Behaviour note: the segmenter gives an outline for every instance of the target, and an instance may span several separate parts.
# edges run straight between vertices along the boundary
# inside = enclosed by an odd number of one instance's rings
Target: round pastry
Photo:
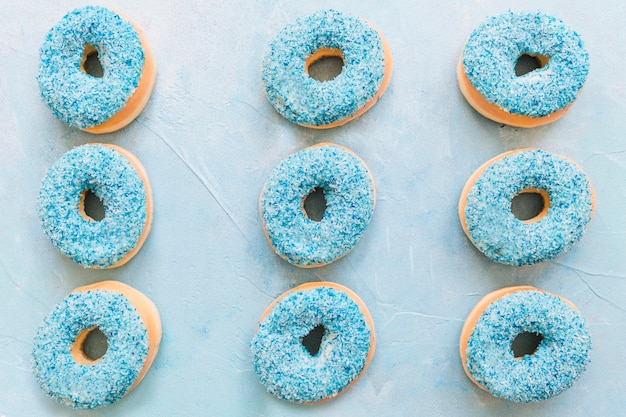
[[[300,19],[281,30],[271,44],[262,62],[262,81],[269,101],[280,114],[292,122],[311,128],[329,128],[341,125],[359,116],[373,106],[386,90],[392,71],[392,58],[388,44],[380,33],[369,22],[332,10],[324,10]],[[309,67],[321,58],[336,57],[341,59],[343,66],[339,75],[328,81],[319,81],[309,76]]]
[[[156,66],[142,30],[133,22],[106,8],[95,6],[87,6],[70,12],[48,32],[40,51],[40,64],[38,80],[42,98],[57,118],[69,125],[93,133],[106,133],[121,129],[135,119],[144,108],[152,92],[156,79]],[[86,62],[96,57],[101,67],[101,74],[90,75]]]
[[[279,398],[298,403],[312,403],[331,399],[344,392],[363,374],[373,358],[376,340],[373,322],[369,312],[359,297],[346,287],[331,282],[306,283],[284,293],[269,306],[262,316],[252,343],[255,370],[268,391]],[[307,344],[306,339],[317,332],[318,343]]]
[[[365,163],[351,151],[346,148],[330,143],[323,143],[305,149],[290,156],[276,167],[266,182],[260,197],[260,215],[267,240],[279,256],[297,266],[307,268],[325,265],[343,256],[354,247],[369,224],[375,205],[375,189],[373,179]],[[320,221],[310,218],[304,208],[305,201],[309,195],[318,190],[322,190],[326,203],[326,208]]]
[[[457,68],[457,76],[460,89],[471,106],[485,117],[500,123],[518,127],[532,127],[550,123],[561,117],[575,100],[585,81],[588,72],[589,58],[579,35],[567,26],[559,19],[540,12],[528,13],[509,12],[491,17],[472,32],[462,53]],[[536,62],[537,69],[519,76],[515,74],[519,57],[533,58]]]
[[[493,395],[507,400],[526,403],[548,399],[561,393],[570,387],[586,369],[591,349],[591,340],[584,320],[574,305],[568,300],[529,286],[503,288],[488,294],[473,308],[464,324],[460,340],[460,355],[466,374],[476,384]],[[516,353],[516,342],[520,347],[521,352]],[[525,337],[526,343],[517,342]]]
[[[500,263],[512,265],[530,265],[551,259],[566,251],[581,238],[594,213],[595,205],[595,195],[590,180],[576,163],[567,158],[536,149],[523,149],[503,153],[486,162],[472,174],[462,191],[459,204],[459,215],[464,232],[475,246],[489,258]],[[534,218],[519,220],[511,210],[513,198],[525,193],[537,194],[541,197],[543,208]]]
[[[38,383],[45,392],[59,403],[78,409],[92,409],[113,403],[134,389],[146,374],[157,354],[162,332],[160,317],[155,305],[142,293],[125,284],[114,281],[105,281],[75,289],[45,317],[35,337],[33,350],[34,370]],[[84,343],[88,336],[97,329],[106,337],[106,352],[96,359],[86,352]]]
[[[71,150],[55,163],[44,178],[39,194],[39,214],[45,233],[57,249],[77,263],[86,267],[97,268],[113,268],[123,265],[138,252],[148,235],[151,227],[153,208],[151,190],[146,171],[140,161],[128,151],[116,145],[104,144],[90,144],[77,147]],[[102,220],[96,221],[85,212],[84,203],[86,192],[90,192],[101,200],[104,206],[105,215]]]

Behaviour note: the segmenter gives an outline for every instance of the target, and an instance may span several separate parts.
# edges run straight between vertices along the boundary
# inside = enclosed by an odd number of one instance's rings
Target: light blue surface
[[[160,351],[150,371],[133,392],[114,404],[88,414],[94,416],[234,415],[239,416],[501,416],[620,415],[625,405],[626,333],[626,217],[623,205],[626,198],[626,83],[624,79],[626,2],[607,0],[601,5],[580,0],[526,1],[524,10],[540,9],[562,18],[582,36],[590,55],[590,71],[583,91],[565,116],[553,124],[528,130],[500,126],[479,115],[466,102],[456,84],[456,66],[469,33],[487,16],[518,6],[497,0],[432,2],[403,1],[384,8],[378,0],[323,1],[312,3],[275,1],[102,1],[140,24],[153,48],[159,70],[154,91],[142,115],[121,131],[98,137],[70,128],[55,118],[41,100],[36,79],[40,48],[46,33],[67,11],[86,3],[56,0],[48,2],[5,2],[0,18],[0,208],[0,416],[86,416],[50,400],[40,389],[31,370],[30,354],[35,333],[44,316],[75,287],[111,278],[127,283],[148,295],[158,307],[164,325]],[[494,155],[522,147],[537,147],[578,161],[597,189],[597,212],[584,237],[569,252],[551,261],[529,267],[511,267],[492,262],[472,246],[460,227],[457,205],[461,189],[474,169]],[[586,320],[594,343],[590,365],[573,387],[554,399],[527,405],[495,399],[477,387],[465,376],[458,353],[458,338],[467,313],[485,293],[509,285],[533,285],[574,301]],[[341,11],[373,20],[389,42],[394,58],[394,72],[387,92],[373,108],[358,119],[336,129],[317,131],[293,125],[277,113],[266,98],[260,80],[260,62],[268,44],[280,29],[298,17],[326,7],[341,7]],[[314,406],[298,406],[271,396],[254,373],[249,345],[261,313],[274,298],[298,284],[318,280],[333,280],[354,290],[368,306],[376,325],[377,349],[368,371],[349,391],[334,400]],[[56,251],[44,235],[36,213],[37,191],[48,168],[74,145],[103,140],[123,146],[141,159],[149,175],[155,200],[153,230],[138,255],[120,269],[100,271],[85,270]],[[302,270],[278,258],[267,243],[259,219],[258,195],[273,168],[289,154],[325,140],[347,146],[368,163],[377,184],[377,207],[365,236],[347,256],[322,269]]]

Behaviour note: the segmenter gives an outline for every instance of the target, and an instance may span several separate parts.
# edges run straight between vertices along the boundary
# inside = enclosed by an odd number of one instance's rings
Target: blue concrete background
[[[38,50],[48,29],[83,1],[29,1],[4,3],[0,16],[0,330],[0,416],[229,416],[409,416],[563,416],[619,415],[626,404],[626,345],[623,341],[626,328],[626,219],[623,206],[626,196],[626,85],[623,74],[626,51],[626,2],[605,0],[601,6],[578,0],[507,2],[489,0],[432,2],[407,1],[385,6],[375,0],[292,2],[273,0],[101,1],[133,19],[144,29],[156,56],[159,77],[150,102],[136,121],[119,132],[97,137],[62,125],[40,100],[37,82]],[[53,402],[40,390],[30,369],[32,339],[44,316],[73,288],[106,279],[122,280],[147,294],[160,309],[164,330],[161,350],[151,370],[134,392],[111,406],[91,412],[76,412]],[[552,261],[529,267],[511,267],[493,263],[474,248],[462,232],[457,213],[458,196],[468,176],[485,161],[501,152],[524,147],[537,147],[575,159],[589,175],[597,193],[597,214],[579,244]],[[576,304],[588,322],[593,340],[592,360],[587,371],[570,390],[550,400],[525,406],[495,399],[472,384],[462,371],[457,341],[466,315],[485,293],[509,285],[533,285],[564,296]],[[458,57],[470,32],[487,16],[509,10],[541,10],[560,17],[582,36],[591,58],[590,75],[577,101],[562,119],[548,126],[527,130],[501,126],[482,117],[465,102],[456,84],[455,71]],[[372,21],[388,39],[395,61],[391,84],[380,102],[358,120],[333,130],[317,131],[295,126],[277,114],[266,99],[259,79],[262,53],[276,32],[299,17],[330,6]],[[338,399],[312,406],[296,406],[268,395],[253,371],[249,346],[259,315],[274,298],[295,285],[316,280],[333,280],[351,288],[365,301],[373,316],[379,341],[373,363],[358,383]],[[73,146],[95,141],[119,144],[138,156],[148,171],[155,198],[153,229],[140,253],[124,267],[105,271],[86,270],[57,253],[44,235],[35,211],[39,184],[50,166]],[[324,268],[305,270],[289,265],[274,254],[264,238],[258,212],[258,195],[271,170],[289,154],[325,140],[349,147],[369,165],[377,184],[378,200],[372,223],[355,249],[344,258]]]

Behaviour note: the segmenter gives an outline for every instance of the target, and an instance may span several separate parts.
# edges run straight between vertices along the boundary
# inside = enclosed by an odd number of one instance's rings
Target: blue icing
[[[260,324],[251,344],[254,357],[254,367],[262,382],[271,393],[282,399],[297,403],[318,401],[336,396],[354,380],[364,369],[370,348],[370,340],[373,329],[369,329],[364,316],[356,303],[343,292],[333,288],[320,287],[308,290],[298,291],[288,294],[276,304],[270,313]],[[313,357],[306,349],[300,340],[319,324],[324,325],[325,333],[318,353]]]
[[[374,208],[375,193],[373,181],[365,164],[351,152],[335,145],[326,144],[305,149],[290,156],[276,167],[268,179],[261,195],[261,216],[269,241],[277,253],[291,263],[300,266],[316,266],[330,263],[344,255],[354,247],[369,224]],[[318,222],[309,219],[303,211],[303,200],[316,186],[324,189],[327,206],[322,220]]]
[[[468,342],[466,365],[473,378],[487,389],[492,395],[516,402],[528,402],[544,400],[559,394],[569,388],[584,371],[590,359],[591,339],[583,319],[577,310],[553,295],[533,290],[522,290],[506,295],[490,304],[477,322]],[[512,343],[516,336],[522,332],[539,333],[544,337],[534,354],[515,358],[511,348]]]
[[[147,214],[146,188],[141,178],[131,163],[120,153],[110,147],[102,145],[83,145],[68,152],[54,164],[43,180],[39,195],[38,206],[39,215],[45,232],[55,246],[64,254],[77,263],[87,267],[107,268],[115,264],[136,246],[145,226]],[[80,193],[87,189],[91,190],[104,204],[105,216],[101,221],[90,221],[83,218],[79,210]]]
[[[540,12],[528,13],[516,13],[510,11],[501,15],[490,17],[472,32],[463,52],[463,63],[465,71],[471,83],[485,99],[510,113],[536,118],[546,116],[566,107],[574,101],[586,78],[589,66],[589,57],[578,34],[568,27],[559,19]],[[515,65],[519,57],[524,53],[551,57],[547,65],[519,77],[515,75]]]
[[[527,150],[508,155],[489,166],[475,182],[467,196],[464,214],[469,235],[474,245],[488,257],[497,262],[514,265],[529,265],[551,259],[566,251],[580,239],[592,217],[593,197],[591,185],[585,173],[574,163],[566,159],[541,150]],[[548,193],[550,201],[547,215],[538,221],[525,223],[515,217],[511,211],[511,199],[525,189],[535,189],[544,190]]]
[[[48,32],[40,51],[40,65],[38,79],[42,98],[50,108],[56,117],[73,127],[88,128],[104,123],[123,108],[138,86],[144,65],[144,54],[139,36],[131,23],[110,10],[100,7],[88,6],[70,12],[55,26]],[[104,75],[101,79],[87,74],[80,69],[81,62],[85,45],[92,45],[97,49]]]
[[[384,55],[382,41],[378,32],[366,22],[334,10],[324,10],[300,19],[282,29],[271,43],[262,63],[262,80],[268,97],[271,103],[279,113],[292,122],[305,125],[322,126],[342,120],[353,114],[374,97],[382,84],[384,73]],[[305,70],[305,60],[317,50],[324,48],[338,49],[342,52],[344,64],[341,74],[329,81],[319,82],[310,77]]]
[[[113,403],[122,397],[134,383],[143,368],[149,349],[147,330],[135,308],[126,297],[116,292],[101,290],[71,293],[54,308],[44,319],[35,337],[33,350],[34,372],[42,389],[59,403],[78,409],[92,409]],[[95,326],[107,337],[108,348],[100,361],[90,366],[83,365],[76,362],[70,350],[79,334]]]

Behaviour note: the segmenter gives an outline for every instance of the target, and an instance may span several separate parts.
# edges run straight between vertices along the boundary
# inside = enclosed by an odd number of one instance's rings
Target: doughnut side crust
[[[461,195],[459,213],[464,230],[474,245],[489,258],[497,262],[513,265],[530,265],[551,259],[566,251],[581,238],[594,213],[595,195],[590,180],[578,165],[571,160],[537,149],[526,149],[505,153],[487,162],[470,177]],[[514,216],[510,209],[512,197],[527,189],[545,190],[550,200],[550,206],[547,213],[540,221],[524,222]]]
[[[461,345],[467,356],[464,364],[471,379],[494,396],[517,402],[526,403],[548,399],[561,393],[570,387],[585,370],[590,360],[591,339],[584,320],[578,311],[570,302],[552,294],[526,287],[519,287],[491,301],[482,313],[473,328],[465,346]],[[534,354],[515,358],[511,349],[511,345],[515,337],[522,332],[539,333],[544,337]]]
[[[323,143],[305,149],[290,156],[276,167],[266,182],[260,198],[260,211],[263,227],[268,241],[277,254],[292,264],[302,267],[317,267],[333,262],[348,253],[357,243],[369,224],[375,207],[375,187],[370,171],[362,160],[352,152],[343,147],[328,143]],[[308,219],[302,208],[304,198],[317,186],[324,189],[327,206],[323,219],[319,222]]]
[[[78,409],[92,409],[110,404],[118,400],[128,392],[140,376],[147,360],[150,346],[148,331],[138,311],[128,298],[116,291],[104,290],[89,290],[71,293],[54,308],[44,319],[35,337],[33,350],[34,372],[40,386],[48,395],[60,403]],[[70,349],[81,332],[96,326],[107,336],[108,346],[106,353],[95,365],[87,366],[77,363]]]
[[[391,73],[392,59],[386,42],[375,28],[365,21],[332,9],[321,11],[297,20],[280,31],[272,42],[262,61],[262,82],[269,101],[280,114],[292,122],[309,127],[330,127],[342,124],[355,117],[355,113],[362,109],[361,113],[375,103],[376,98],[380,97],[388,84]],[[341,50],[344,63],[341,74],[329,81],[319,82],[310,77],[305,70],[307,58],[322,49]]]
[[[305,284],[288,291],[271,304],[262,317],[251,345],[254,357],[254,369],[269,392],[282,399],[297,403],[310,403],[329,400],[344,392],[353,384],[366,369],[373,356],[376,342],[372,318],[359,297],[350,290],[340,285],[328,282]],[[318,354],[312,356],[302,344],[301,339],[320,323],[326,330]]]
[[[97,268],[107,268],[121,265],[137,252],[149,231],[152,217],[152,200],[150,194],[150,187],[143,167],[139,172],[128,158],[115,147],[108,145],[92,144],[77,147],[69,151],[53,165],[42,182],[38,202],[38,212],[45,233],[57,249],[77,263],[86,267]],[[79,211],[82,191],[90,189],[103,203],[106,215],[101,221],[91,221],[84,218]]]
[[[583,86],[589,69],[589,56],[579,35],[557,18],[541,12],[523,13],[509,11],[501,15],[490,17],[472,32],[463,51],[460,64],[472,87],[476,89],[486,102],[493,104],[507,113],[536,119],[548,116],[560,110],[566,109],[576,98]],[[521,76],[515,76],[515,65],[522,54],[549,56],[549,61],[547,65]],[[553,118],[542,120],[544,124],[557,119]]]
[[[138,87],[145,61],[145,57],[140,38],[132,23],[106,8],[95,6],[87,6],[69,12],[47,34],[40,50],[40,65],[38,79],[42,99],[50,108],[55,116],[70,126],[82,129],[94,127],[105,122],[125,107],[127,102]],[[85,45],[92,45],[97,49],[104,72],[104,78],[95,78],[84,73],[80,68]]]

